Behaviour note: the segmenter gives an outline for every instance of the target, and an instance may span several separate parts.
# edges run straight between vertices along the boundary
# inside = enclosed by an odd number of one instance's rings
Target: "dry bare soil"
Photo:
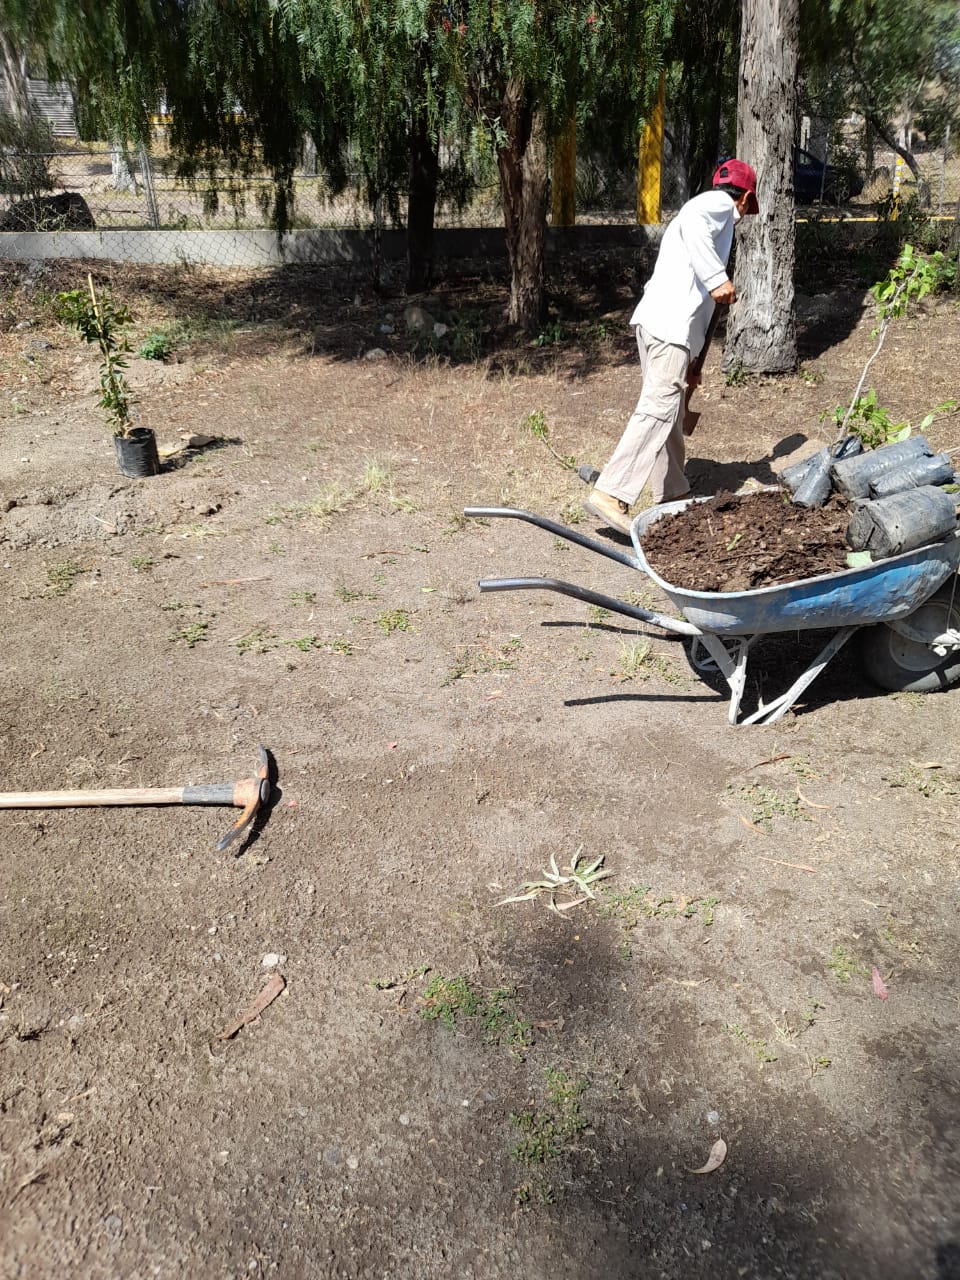
[[[450,327],[433,353],[404,333],[402,295],[375,296],[363,279],[307,271],[250,275],[96,268],[136,316],[134,340],[179,321],[172,361],[130,359],[142,423],[156,429],[167,461],[156,479],[124,480],[95,400],[95,354],[53,320],[52,295],[85,282],[85,264],[5,266],[0,283],[2,671],[0,721],[5,790],[189,785],[247,777],[262,742],[274,769],[274,801],[242,849],[214,850],[233,811],[185,806],[0,812],[0,1276],[9,1277],[656,1277],[929,1278],[960,1277],[960,1067],[957,1056],[959,687],[938,695],[883,695],[866,684],[850,645],[781,724],[731,729],[723,700],[689,672],[678,640],[559,595],[477,592],[482,577],[541,573],[663,609],[647,578],[524,523],[462,519],[463,506],[510,504],[575,524],[585,490],[558,458],[603,463],[637,396],[635,352],[625,323],[648,264],[609,254],[551,276],[553,314],[539,345],[505,333],[503,279],[468,267],[421,304]],[[701,494],[760,480],[831,438],[819,415],[848,399],[870,348],[873,313],[861,286],[842,284],[799,299],[802,374],[726,387],[710,358],[689,473]],[[958,391],[960,312],[949,298],[893,330],[872,376],[880,401],[911,422]],[[809,645],[785,636],[758,651],[747,701],[781,692]],[[603,856],[609,876],[583,893],[500,901]],[[263,988],[273,964],[286,989],[231,1039],[221,1039]],[[960,446],[956,415],[927,430],[937,449]],[[727,1159],[713,1173],[694,1173],[722,1137]],[[216,437],[205,447],[180,448],[192,432]]]

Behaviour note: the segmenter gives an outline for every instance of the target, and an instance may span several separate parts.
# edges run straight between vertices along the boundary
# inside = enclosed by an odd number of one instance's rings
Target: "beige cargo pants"
[[[632,506],[649,480],[655,504],[684,497],[690,490],[684,473],[685,449],[683,433],[689,354],[686,348],[662,342],[637,325],[636,332],[643,380],[641,395],[615,450],[596,482],[598,489]]]

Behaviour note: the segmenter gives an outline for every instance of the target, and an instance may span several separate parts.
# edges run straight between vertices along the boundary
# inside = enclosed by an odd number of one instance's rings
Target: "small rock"
[[[354,1155],[349,1155],[346,1159],[346,1163],[349,1169],[356,1170],[359,1166],[359,1158]]]
[[[376,347],[367,351],[363,357],[364,360],[373,361],[379,360],[387,358],[387,352],[382,348]]]
[[[378,331],[382,334],[388,335],[394,333],[394,325],[388,322],[382,322],[378,327]]]
[[[276,953],[267,953],[262,957],[261,966],[266,969],[275,968],[285,962],[286,957]]]
[[[405,308],[403,315],[404,324],[408,333],[418,333],[432,328],[434,323],[433,319],[425,309],[416,305],[412,305]]]
[[[436,322],[433,326],[434,338],[441,339],[448,333],[448,326],[441,322]]]
[[[398,1116],[398,1121],[400,1125],[405,1127],[410,1125],[410,1117],[407,1113],[403,1113]]]
[[[716,1110],[712,1110],[707,1113],[706,1118],[708,1124],[712,1126],[717,1126],[720,1121],[720,1115]]]

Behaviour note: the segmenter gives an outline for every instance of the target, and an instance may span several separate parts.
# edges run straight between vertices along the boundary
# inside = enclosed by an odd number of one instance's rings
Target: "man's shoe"
[[[607,525],[629,537],[632,523],[629,514],[629,506],[624,502],[594,487],[582,505],[587,512]]]

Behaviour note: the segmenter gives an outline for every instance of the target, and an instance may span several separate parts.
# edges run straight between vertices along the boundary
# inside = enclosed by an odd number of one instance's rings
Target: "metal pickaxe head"
[[[243,810],[233,825],[217,844],[218,851],[222,851],[248,828],[261,806],[266,804],[270,797],[270,784],[268,774],[268,759],[266,751],[263,746],[258,744],[258,768],[252,777],[240,781],[233,785],[232,805]]]

